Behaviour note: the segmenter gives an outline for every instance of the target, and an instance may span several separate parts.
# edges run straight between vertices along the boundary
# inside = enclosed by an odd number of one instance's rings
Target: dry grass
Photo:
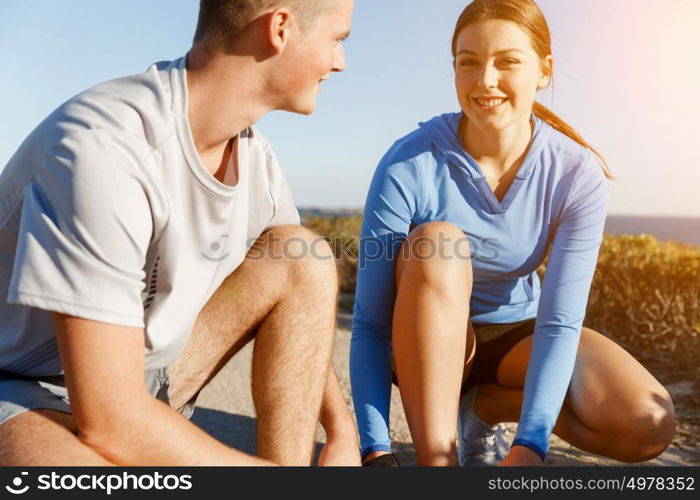
[[[325,237],[329,242],[335,255],[340,279],[340,284],[342,292],[354,293],[356,281],[358,248],[362,220],[362,216],[332,217],[313,216],[304,221],[304,225],[318,234]]]
[[[666,358],[685,367],[700,366],[700,247],[672,242],[661,243],[651,235],[625,235],[616,237],[605,237],[591,291],[587,313],[586,324],[634,348],[653,355],[658,358]]]

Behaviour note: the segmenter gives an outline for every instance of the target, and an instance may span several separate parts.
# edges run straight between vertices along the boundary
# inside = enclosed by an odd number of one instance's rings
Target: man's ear
[[[537,88],[541,90],[549,86],[551,82],[552,77],[554,69],[554,60],[551,55],[547,55],[541,62],[541,70],[540,77]]]
[[[280,7],[265,14],[267,30],[267,38],[271,48],[278,54],[283,52],[289,40],[291,34],[293,21],[293,15],[289,8],[285,7]]]

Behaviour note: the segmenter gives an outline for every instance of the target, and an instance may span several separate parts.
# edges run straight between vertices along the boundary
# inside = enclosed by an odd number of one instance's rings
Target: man
[[[0,175],[0,284],[8,296],[0,304],[0,465],[309,465],[318,419],[329,437],[319,460],[323,465],[359,464],[357,436],[330,361],[335,321],[337,278],[331,251],[324,241],[302,227],[285,180],[268,143],[251,125],[272,109],[311,114],[322,80],[345,67],[342,43],[349,33],[354,0],[202,0],[194,45],[184,59],[152,65],[146,73],[98,85],[60,106],[28,137]],[[229,359],[255,337],[251,387],[257,411],[258,458],[224,446],[188,421],[198,393]]]

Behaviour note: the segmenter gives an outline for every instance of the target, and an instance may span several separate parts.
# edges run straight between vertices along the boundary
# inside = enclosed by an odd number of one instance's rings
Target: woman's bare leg
[[[588,328],[583,327],[574,371],[565,402],[554,429],[555,434],[579,449],[625,462],[639,462],[649,460],[661,454],[669,445],[675,432],[675,411],[670,395],[650,373],[626,351],[608,338]],[[498,370],[498,384],[486,384],[479,387],[475,409],[477,414],[490,425],[500,422],[518,421],[521,409],[524,382],[533,337],[528,337],[519,342],[503,359]]]
[[[419,465],[457,465],[455,434],[461,384],[464,374],[470,299],[472,284],[472,273],[468,241],[460,229],[446,222],[435,222],[418,226],[403,244],[396,266],[396,298],[393,318],[392,339],[401,396]]]

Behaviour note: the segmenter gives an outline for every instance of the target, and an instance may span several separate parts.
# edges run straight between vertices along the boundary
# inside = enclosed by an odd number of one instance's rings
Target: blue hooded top
[[[558,417],[572,374],[592,277],[594,273],[607,210],[607,192],[603,170],[591,152],[533,115],[533,136],[522,165],[502,201],[498,201],[477,163],[461,146],[458,129],[462,113],[443,114],[419,125],[418,129],[394,143],[377,166],[367,197],[362,227],[350,355],[350,371],[354,405],[359,429],[363,457],[376,450],[390,451],[389,414],[392,373],[391,326],[395,298],[394,275],[394,256],[413,227],[432,221],[447,221],[459,227],[469,239],[472,254],[473,290],[469,305],[471,321],[484,324],[509,323],[536,317],[531,353],[524,388],[524,399],[514,443],[526,446],[545,458],[551,433]],[[535,271],[549,252],[549,260],[542,285]]]

